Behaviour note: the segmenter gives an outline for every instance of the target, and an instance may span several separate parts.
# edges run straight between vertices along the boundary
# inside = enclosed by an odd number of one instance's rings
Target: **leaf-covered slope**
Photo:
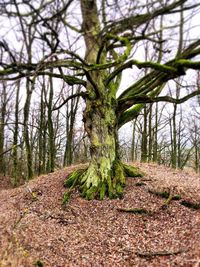
[[[15,189],[0,190],[0,266],[24,267],[35,266],[61,267],[68,266],[194,266],[200,262],[200,212],[183,206],[180,201],[172,200],[167,207],[163,208],[164,199],[149,192],[151,190],[159,191],[168,190],[173,194],[180,194],[184,199],[198,201],[199,197],[200,177],[195,175],[151,164],[138,164],[146,174],[144,178],[127,179],[127,185],[123,199],[106,200],[102,201],[94,200],[89,202],[80,198],[77,192],[73,193],[69,203],[64,207],[60,206],[65,189],[63,183],[66,177],[74,167],[64,169],[48,175],[41,176],[27,184]],[[127,209],[134,208],[142,208],[151,212],[147,214],[136,214],[128,212],[120,212],[121,208]]]

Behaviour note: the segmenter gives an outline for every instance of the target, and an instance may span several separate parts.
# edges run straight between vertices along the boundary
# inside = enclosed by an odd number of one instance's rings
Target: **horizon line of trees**
[[[60,109],[52,111],[50,116],[49,106],[55,105],[58,101],[59,96],[51,95],[51,87],[36,92],[31,105],[27,124],[29,136],[31,166],[28,162],[25,152],[26,146],[24,131],[24,122],[25,96],[20,93],[20,83],[12,90],[6,86],[0,88],[0,96],[1,100],[0,107],[0,173],[11,177],[12,183],[16,185],[23,182],[28,179],[28,168],[31,169],[32,177],[42,174],[52,172],[57,169],[79,163],[88,162],[90,158],[89,151],[89,141],[83,127],[82,119],[78,105],[81,101],[80,97],[74,98],[69,101]],[[132,161],[153,162],[176,168],[183,169],[188,166],[200,174],[200,114],[199,110],[200,106],[199,98],[196,96],[196,101],[190,102],[191,108],[190,116],[183,110],[189,105],[183,104],[177,107],[173,104],[159,103],[147,104],[141,114],[123,129],[119,133],[121,157],[126,161]],[[78,90],[78,87],[72,90],[71,94]],[[82,101],[81,108],[82,110],[84,105]],[[51,105],[48,101],[52,101]]]

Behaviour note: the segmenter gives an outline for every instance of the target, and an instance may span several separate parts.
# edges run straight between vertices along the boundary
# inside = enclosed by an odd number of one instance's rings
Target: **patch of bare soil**
[[[62,196],[66,190],[63,186],[64,179],[76,166],[58,171],[52,174],[42,176],[16,189],[0,190],[0,267],[21,267],[38,266],[53,267],[116,266],[157,266],[161,267],[170,266],[200,267],[200,211],[191,209],[181,205],[181,200],[173,200],[163,209],[164,199],[148,191],[152,189],[162,191],[167,189],[173,194],[177,193],[186,199],[200,201],[200,177],[195,175],[151,164],[137,164],[147,173],[145,177],[136,179],[128,178],[124,198],[111,200],[107,199],[103,201],[87,201],[79,197],[78,192],[73,193],[69,203],[62,207]],[[120,209],[132,209],[142,208],[148,211],[147,215],[120,211]]]

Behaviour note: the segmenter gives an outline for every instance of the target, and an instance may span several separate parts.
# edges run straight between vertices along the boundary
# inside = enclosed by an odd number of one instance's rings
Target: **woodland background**
[[[0,84],[0,172],[13,178],[11,182],[15,185],[40,174],[52,172],[56,169],[73,164],[87,162],[89,158],[89,142],[82,121],[82,112],[86,106],[79,94],[81,85],[68,86],[65,82],[55,78],[56,74],[51,69],[48,77],[40,74],[34,82],[28,76],[22,79],[6,78],[1,77]],[[200,97],[196,96],[186,103],[179,104],[162,102],[147,104],[139,116],[119,131],[119,135],[122,158],[126,161],[133,161],[154,162],[181,169],[188,167],[200,173]],[[35,7],[29,2],[1,1],[0,10],[1,41],[0,46],[0,62],[36,62],[38,57],[45,56],[49,52],[54,61],[53,51],[57,45],[59,35],[59,47],[67,46],[70,51],[76,50],[84,56],[84,47],[80,37],[74,34],[79,24],[80,11],[70,1],[66,4],[62,1],[35,2]],[[144,61],[164,60],[174,54],[173,48],[178,44],[183,47],[192,40],[198,37],[198,19],[199,10],[198,3],[193,3],[194,8],[183,11],[165,17],[161,16],[152,21],[147,32],[155,31],[158,24],[163,30],[157,33],[160,42],[154,42],[150,39],[141,41],[133,55]],[[168,83],[164,91],[164,95],[174,96],[178,99],[200,89],[200,72],[189,70],[186,75]],[[149,68],[124,71],[122,84],[127,84],[144,73],[148,74]],[[130,5],[129,1],[123,1],[119,4],[118,2],[109,5],[111,16],[115,17]],[[142,10],[148,11],[154,4],[147,0],[143,5],[136,2],[134,7],[138,13]],[[26,12],[31,13],[31,9],[34,15],[25,16]],[[73,74],[73,70],[67,70],[67,73]],[[78,94],[75,98],[70,97]]]

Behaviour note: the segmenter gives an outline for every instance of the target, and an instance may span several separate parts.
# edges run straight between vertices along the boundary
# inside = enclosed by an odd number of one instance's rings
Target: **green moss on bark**
[[[84,197],[89,200],[96,198],[98,198],[101,200],[108,196],[110,199],[118,197],[121,197],[123,193],[123,188],[125,184],[125,179],[123,169],[123,165],[119,162],[114,162],[113,165],[112,169],[109,169],[109,165],[108,163],[107,165],[105,160],[102,165],[99,169],[95,165],[91,165],[88,169],[81,177],[81,184],[80,188],[81,194]]]
[[[100,200],[103,200],[105,196],[106,192],[106,183],[104,182],[102,182],[100,186],[100,190],[98,191],[100,191],[99,196],[100,194]]]
[[[63,196],[62,206],[63,205],[64,205],[68,203],[70,199],[71,192],[69,191],[70,192],[65,192]]]
[[[148,191],[153,194],[162,198],[168,199],[170,195],[170,192],[166,191],[161,191],[151,190],[149,189]],[[180,200],[182,198],[180,194],[179,196],[177,193],[177,195],[173,195],[172,198],[172,200]]]
[[[68,188],[73,187],[74,187],[78,184],[79,180],[79,179],[83,173],[84,173],[85,169],[78,169],[80,170],[76,170],[71,173],[64,182],[64,186]]]
[[[124,171],[125,175],[129,177],[142,177],[144,176],[144,172],[143,172],[138,168],[130,165],[124,164],[123,163]]]
[[[122,185],[125,184],[124,166],[123,165],[119,160],[115,160],[117,161],[114,161],[113,166],[113,170],[114,176],[113,183],[114,187],[119,181]]]
[[[100,167],[95,163],[91,162],[88,168],[86,169],[77,170],[71,173],[65,181],[63,186],[70,188],[71,191],[76,185],[79,189],[82,197],[86,198],[87,200],[98,199],[103,200],[107,195],[110,199],[115,198],[121,198],[123,195],[123,189],[125,185],[125,175],[137,177],[141,177],[143,174],[138,168],[124,164],[118,160],[115,160],[111,165],[109,159],[103,159]],[[65,198],[65,203],[69,201],[69,195],[70,194],[66,193]]]

